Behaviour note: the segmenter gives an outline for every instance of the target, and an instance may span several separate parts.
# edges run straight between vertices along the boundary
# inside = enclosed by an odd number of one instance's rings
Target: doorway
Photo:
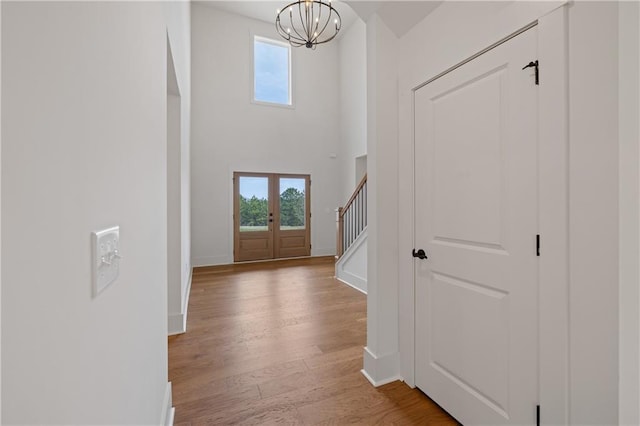
[[[234,172],[234,262],[310,256],[311,251],[310,234],[310,175],[242,172]]]
[[[421,183],[415,190],[415,232],[420,251],[415,252],[416,342],[415,353],[416,385],[463,424],[535,424],[538,401],[538,260],[536,247],[538,230],[538,138],[538,90],[534,68],[526,66],[537,58],[537,30],[533,27],[415,91],[415,179]]]

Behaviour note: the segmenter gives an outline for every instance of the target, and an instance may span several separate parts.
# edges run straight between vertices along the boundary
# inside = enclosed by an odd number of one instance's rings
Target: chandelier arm
[[[305,40],[301,37],[297,37],[289,32],[285,31],[284,28],[281,23],[278,23],[277,31],[280,36],[291,43],[294,41],[304,44]]]
[[[305,0],[302,0],[298,1],[298,10],[300,18],[301,30],[301,32],[305,34],[305,36],[300,36],[301,38],[306,40],[308,36],[307,34],[307,30],[305,26],[305,20],[302,15],[302,10],[301,3]]]
[[[310,8],[309,6],[310,11],[308,17],[308,21],[309,39],[311,39],[313,35],[313,32],[315,12],[314,4],[315,3],[311,2],[309,4]]]
[[[291,39],[290,38],[290,35],[286,32],[282,26],[281,20],[280,19],[280,15],[278,15],[276,21],[276,29],[279,35],[283,38],[287,40]]]
[[[294,24],[292,16],[293,12],[290,12],[290,23],[291,27],[295,33],[298,37],[293,37],[301,43],[301,45],[305,43],[306,42],[306,38],[302,35],[300,33]],[[300,6],[298,1],[298,8],[300,12],[300,17],[301,15]],[[296,46],[299,47],[301,46]]]
[[[340,31],[342,23],[342,20],[340,15],[338,11],[330,5],[331,12],[334,13],[335,13],[336,17],[335,29],[337,34]]]
[[[336,37],[338,33],[335,33],[334,35],[329,38],[325,40],[314,42],[314,46],[316,44],[323,44],[328,42],[332,40]]]
[[[341,28],[341,18],[338,12],[333,6],[329,5],[330,11],[329,19],[325,22],[325,25],[322,30],[320,34],[322,34],[331,20],[333,14],[334,12],[336,16],[335,21],[336,21],[333,35],[325,40],[322,41],[317,43],[325,43],[332,40],[336,37],[339,32]]]
[[[337,32],[329,38],[325,40],[315,42],[314,44],[323,44],[328,42],[334,39],[338,34],[338,32]]]
[[[286,31],[282,25],[282,20],[280,20],[280,26],[282,33],[282,37],[291,42],[291,38],[296,39],[295,35],[292,35],[291,30],[291,26],[295,32],[297,28],[293,27],[292,11],[292,5],[295,3],[291,3],[285,7],[285,9],[289,9],[288,13],[290,20],[290,24]],[[278,19],[283,12],[284,12],[284,8],[278,17]],[[303,38],[298,33],[298,37]]]
[[[313,32],[313,28],[314,6],[313,2],[309,2],[307,7],[306,8],[306,26],[308,36],[306,40],[310,40],[312,36]]]
[[[319,34],[315,37],[314,42],[318,42],[317,41],[319,38],[324,32],[328,25],[331,19],[331,14],[329,14],[328,18],[327,18],[321,31],[316,34]],[[334,36],[331,38],[335,37],[335,33]],[[337,32],[336,33],[337,35]]]
[[[322,2],[319,2],[319,7],[318,16],[315,20],[314,38],[317,38],[321,34],[324,29],[322,31],[318,32],[319,22],[322,17],[322,8],[323,10]],[[315,0],[314,3],[317,3]]]

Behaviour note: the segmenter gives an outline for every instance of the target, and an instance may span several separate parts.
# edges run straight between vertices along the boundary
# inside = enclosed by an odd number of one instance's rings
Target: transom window
[[[292,106],[291,73],[291,49],[290,45],[258,36],[254,36],[254,71],[253,94],[253,101],[263,103]]]

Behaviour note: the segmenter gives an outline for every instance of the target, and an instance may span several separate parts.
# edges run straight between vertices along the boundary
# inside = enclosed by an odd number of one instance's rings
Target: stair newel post
[[[344,226],[343,211],[343,207],[339,207],[337,210],[337,237],[336,239],[337,243],[336,250],[336,254],[338,258],[343,255],[343,230]]]

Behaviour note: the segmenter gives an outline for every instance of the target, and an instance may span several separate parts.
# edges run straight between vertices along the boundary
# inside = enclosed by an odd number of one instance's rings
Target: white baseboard
[[[168,382],[166,387],[164,399],[162,409],[160,426],[172,426],[174,421],[175,409],[172,405],[172,387],[171,382]]]
[[[377,387],[399,380],[403,380],[402,376],[399,373],[399,353],[395,353],[382,356],[378,356],[371,352],[368,347],[365,347],[363,355],[364,367],[361,372],[373,386]]]
[[[175,335],[185,333],[187,329],[187,322],[188,304],[190,293],[192,281],[193,273],[193,268],[191,268],[190,271],[186,288],[182,299],[183,299],[182,313],[169,314],[168,327],[168,335]]]
[[[269,259],[265,259],[253,261],[243,261],[238,263],[238,264],[261,263],[267,263],[272,262],[293,260],[300,259],[306,259],[320,257],[324,257],[335,256],[335,249],[327,254],[319,254],[314,251],[311,256],[290,257]],[[231,258],[222,257],[214,258],[219,260],[215,263],[204,263],[209,259],[215,259],[213,258],[206,258],[194,258],[192,266],[193,267],[223,266],[236,264]],[[329,249],[326,249],[325,252],[329,252]]]
[[[186,329],[186,315],[182,313],[175,313],[169,314],[168,321],[168,336],[185,333]]]
[[[362,288],[358,287],[358,285],[356,285],[344,280],[341,278],[337,276],[335,278],[342,283],[351,287],[357,290],[366,295],[368,293]],[[363,288],[364,287],[366,287],[366,282],[365,280]]]

